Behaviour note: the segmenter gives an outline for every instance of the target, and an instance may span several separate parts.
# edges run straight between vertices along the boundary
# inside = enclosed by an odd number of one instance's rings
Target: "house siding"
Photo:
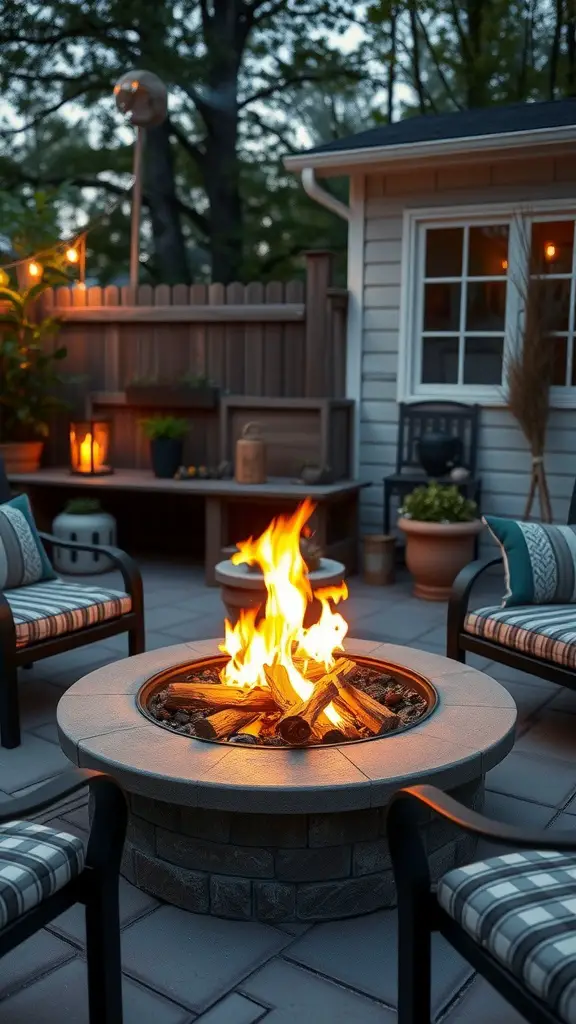
[[[383,506],[382,477],[395,470],[398,423],[397,389],[402,261],[403,216],[406,209],[506,202],[525,204],[542,199],[565,198],[576,203],[576,158],[565,152],[531,159],[504,160],[483,164],[453,165],[411,172],[373,173],[365,178],[364,227],[364,310],[362,339],[359,479],[372,485],[362,493],[361,525],[364,532],[381,531]],[[521,517],[529,485],[530,459],[522,433],[506,409],[485,407],[481,414],[478,461],[478,472],[483,481],[483,512]],[[576,472],[576,410],[552,410],[547,442],[546,466],[555,521],[565,521]]]

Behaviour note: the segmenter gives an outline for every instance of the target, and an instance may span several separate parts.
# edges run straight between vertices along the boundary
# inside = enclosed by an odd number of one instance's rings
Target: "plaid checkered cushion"
[[[464,628],[466,632],[538,658],[551,661],[568,668],[576,668],[576,604],[514,607],[509,608],[489,607],[479,609],[467,615]]]
[[[62,888],[83,870],[85,858],[83,842],[76,836],[31,822],[13,821],[0,826],[0,930]]]
[[[64,582],[58,579],[3,592],[10,606],[16,626],[17,647],[23,647],[32,643],[81,629],[125,614],[131,610],[131,597],[125,593],[85,584]]]
[[[556,1016],[566,1024],[576,1024],[576,857],[553,852],[528,851],[500,856],[450,871],[439,881],[437,894],[440,905],[470,936],[551,1009]]]

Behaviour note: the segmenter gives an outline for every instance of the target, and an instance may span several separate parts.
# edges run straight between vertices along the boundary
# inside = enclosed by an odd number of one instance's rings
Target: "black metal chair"
[[[464,664],[468,652],[484,657],[569,688],[576,689],[576,673],[573,668],[566,667],[544,658],[535,657],[518,650],[467,632],[465,627],[473,588],[489,568],[504,564],[501,555],[496,555],[486,560],[477,560],[472,562],[461,571],[454,582],[448,606],[447,625],[447,642],[446,649],[447,657]],[[576,483],[574,484],[566,525],[576,525]]]
[[[145,633],[142,577],[136,562],[126,553],[116,548],[62,540],[46,533],[38,532],[49,556],[52,547],[93,552],[109,558],[122,575],[125,593],[119,601],[114,592],[98,589],[97,594],[110,597],[110,601],[98,600],[99,607],[93,617],[90,610],[97,603],[81,602],[77,613],[96,620],[79,628],[70,628],[68,609],[72,595],[67,593],[67,584],[50,581],[33,585],[27,592],[39,611],[44,600],[47,614],[40,629],[39,620],[26,621],[26,587],[0,593],[0,747],[14,748],[20,745],[20,728],[18,682],[18,668],[29,668],[35,662],[122,633],[128,633],[128,654],[133,655],[145,652]],[[9,485],[7,497],[2,499],[7,481],[0,466],[0,503],[11,498]],[[54,614],[54,606],[58,606],[59,593],[64,600],[61,614]],[[18,603],[23,613],[19,620]],[[76,584],[74,588],[76,595],[80,585]],[[87,585],[85,589],[88,598],[90,589]]]
[[[85,906],[89,1017],[90,1024],[122,1024],[122,987],[118,890],[120,865],[126,828],[127,810],[123,793],[112,779],[98,772],[73,770],[67,772],[24,797],[2,805],[0,813],[0,957],[11,951],[74,904],[81,903]],[[93,815],[87,847],[75,836],[21,819],[46,808],[88,783],[93,801]]]
[[[462,466],[469,471],[469,478],[456,484],[462,494],[480,504],[481,492],[481,482],[476,476],[476,466],[478,442],[479,406],[453,402],[399,403],[399,427],[395,473],[384,478],[384,505],[383,528],[385,535],[390,532],[392,498],[397,496],[400,500],[428,478],[420,463],[418,456],[418,440],[427,433],[442,432],[459,438],[462,443]],[[440,478],[440,483],[454,483],[448,478]]]
[[[388,815],[387,828],[398,898],[398,1024],[431,1024],[430,988],[431,982],[431,935],[437,931],[531,1024],[566,1024],[561,1010],[568,986],[576,981],[576,957],[550,947],[555,937],[576,943],[576,919],[570,907],[576,896],[576,858],[561,855],[576,854],[576,833],[547,832],[530,835],[520,829],[484,818],[432,786],[417,786],[399,791],[392,799]],[[441,877],[435,890],[431,883],[429,864],[419,828],[423,812],[437,814],[470,835],[526,852],[504,862],[500,857],[480,861],[472,869],[456,869]],[[542,878],[543,871],[557,875],[553,887]],[[557,908],[561,900],[569,901],[566,907]]]

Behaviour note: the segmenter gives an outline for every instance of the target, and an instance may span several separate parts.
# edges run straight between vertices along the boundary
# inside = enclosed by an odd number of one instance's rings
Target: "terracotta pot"
[[[480,520],[450,524],[424,522],[401,517],[397,524],[406,536],[406,564],[414,579],[414,595],[427,600],[442,601],[448,600],[453,582],[458,574],[474,557],[474,539],[483,527]]]
[[[3,460],[5,469],[7,474],[15,474],[36,472],[39,468],[44,445],[44,441],[31,441],[27,442],[14,442],[0,443],[0,456]]]

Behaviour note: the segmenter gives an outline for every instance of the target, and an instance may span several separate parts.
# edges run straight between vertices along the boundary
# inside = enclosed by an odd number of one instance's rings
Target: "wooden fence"
[[[140,286],[135,295],[129,287],[58,288],[44,293],[41,312],[58,316],[63,322],[57,343],[67,346],[66,373],[84,376],[88,393],[119,393],[136,378],[177,380],[186,374],[206,376],[231,394],[271,397],[344,397],[347,291],[331,287],[331,258],[328,252],[306,254],[306,281],[213,285]]]

